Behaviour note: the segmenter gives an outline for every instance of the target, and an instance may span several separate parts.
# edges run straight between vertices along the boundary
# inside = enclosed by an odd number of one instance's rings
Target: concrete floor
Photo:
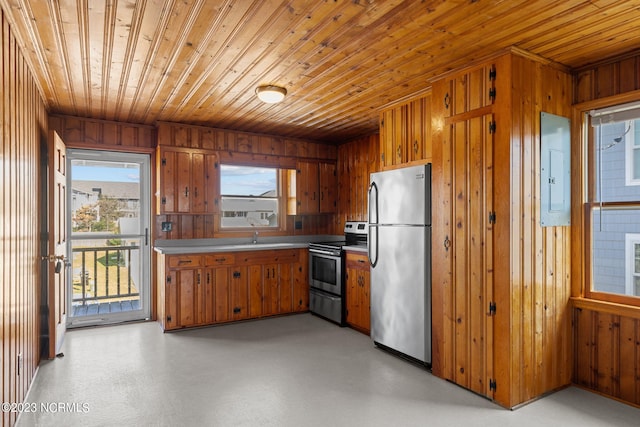
[[[20,415],[18,426],[348,426],[536,426],[639,426],[640,410],[574,387],[568,388],[513,411],[506,410],[470,392],[433,376],[429,372],[374,347],[369,338],[348,328],[340,328],[309,313],[202,329],[163,334],[155,322],[69,331],[63,349],[65,357],[42,363],[28,397],[37,411]]]

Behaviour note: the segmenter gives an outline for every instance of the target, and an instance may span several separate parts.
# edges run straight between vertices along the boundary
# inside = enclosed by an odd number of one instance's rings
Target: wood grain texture
[[[451,1],[418,2],[409,0],[393,2],[334,1],[310,2],[304,0],[242,1],[220,0],[75,2],[67,0],[0,0],[0,5],[8,15],[50,110],[55,113],[151,125],[159,120],[197,124],[339,143],[376,132],[380,108],[423,90],[426,81],[513,45],[570,67],[580,67],[604,58],[637,49],[640,40],[635,23],[640,19],[636,3],[624,0],[594,1],[521,0],[506,2]],[[255,88],[262,84],[280,84],[288,90],[288,95],[281,104],[264,104],[256,99]]]
[[[0,214],[2,218],[0,256],[0,357],[2,361],[1,386],[2,402],[23,402],[41,357],[41,350],[48,350],[40,341],[41,273],[48,265],[41,263],[40,220],[41,199],[37,195],[47,191],[41,185],[41,143],[47,139],[48,132],[45,105],[4,13],[0,12],[0,44],[2,48],[2,57],[0,61],[0,91],[3,95],[0,105]],[[6,427],[15,423],[17,412],[2,412],[1,424]]]
[[[573,309],[574,337],[573,343],[575,356],[573,366],[573,382],[578,385],[635,405],[640,405],[640,387],[638,383],[638,377],[640,373],[640,319],[605,312],[577,307]]]
[[[582,127],[585,112],[596,109],[640,100],[640,52],[635,51],[628,54],[602,60],[574,71],[575,88],[572,127],[572,186],[574,193],[572,200],[572,222],[575,226],[572,235],[572,273],[574,281],[571,291],[573,298],[573,336],[574,358],[572,378],[575,384],[632,404],[640,405],[640,338],[638,334],[640,322],[640,308],[615,302],[620,300],[625,301],[624,297],[603,293],[590,293],[591,279],[590,272],[591,254],[588,248],[590,237],[589,209],[584,200],[585,188],[585,177],[595,177],[594,166],[584,161],[588,154],[583,138]],[[593,191],[594,185],[588,185],[589,191]],[[589,294],[593,299],[585,299]]]
[[[640,90],[640,54],[637,50],[625,55],[609,58],[587,66],[574,70],[575,87],[574,103],[581,103],[614,96],[635,91]]]
[[[369,177],[370,173],[377,172],[380,168],[379,160],[380,142],[379,134],[373,134],[369,136],[360,138],[341,144],[338,148],[337,172],[338,178],[338,211],[333,234],[343,234],[344,226],[346,221],[368,221],[368,197]]]
[[[557,68],[528,56],[513,53],[500,56],[456,73],[434,84],[432,95],[432,128],[434,178],[433,321],[434,338],[433,373],[493,398],[505,407],[512,407],[570,383],[571,348],[567,339],[570,333],[569,313],[571,246],[569,227],[539,227],[540,192],[539,177],[540,111],[566,116],[570,115],[570,76]],[[483,126],[476,120],[490,112],[496,123],[492,150],[489,144],[473,144]],[[495,301],[497,308],[492,321],[486,320],[490,300]],[[490,212],[495,212],[496,222],[493,226],[485,222]],[[492,393],[486,387],[490,380],[497,381],[497,390]],[[497,77],[493,80],[488,75],[495,68]],[[488,95],[490,89],[495,89],[496,97]]]

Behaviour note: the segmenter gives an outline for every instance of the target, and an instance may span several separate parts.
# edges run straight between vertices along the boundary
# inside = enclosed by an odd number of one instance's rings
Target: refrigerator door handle
[[[369,261],[372,268],[375,268],[378,262],[378,235],[379,227],[369,225],[369,234],[368,255]],[[374,254],[375,258],[372,255],[372,249],[375,248]]]
[[[372,182],[369,187],[368,192],[368,199],[369,203],[368,210],[368,220],[369,224],[378,224],[378,188],[375,182]],[[375,214],[375,222],[372,218],[374,212]],[[373,196],[374,192],[373,191],[375,188],[375,196]],[[371,208],[374,207],[374,209]]]

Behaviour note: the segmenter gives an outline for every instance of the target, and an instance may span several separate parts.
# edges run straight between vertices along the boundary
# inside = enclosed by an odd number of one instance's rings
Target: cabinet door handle
[[[397,149],[397,157],[400,158],[401,158],[402,154],[401,146],[398,146]]]
[[[418,152],[418,142],[419,141],[415,140],[413,146],[414,144],[414,153],[417,154]]]
[[[272,268],[272,278],[275,278],[275,268]]]
[[[448,252],[449,249],[451,245],[451,241],[449,240],[448,235],[444,237],[446,238],[445,239],[444,242],[443,242],[445,250]]]
[[[444,97],[444,103],[445,109],[449,109],[450,101],[450,97],[448,92],[447,92]]]
[[[210,284],[211,282],[211,276],[209,272],[207,272],[207,284]]]
[[[192,260],[188,259],[184,260],[179,260],[179,265],[187,264],[191,264],[192,262]]]
[[[200,285],[201,283],[201,277],[200,273],[197,273],[197,284]]]
[[[184,196],[187,197],[189,196],[189,191],[188,187],[185,187]]]
[[[194,197],[198,198],[196,197],[198,197],[198,192],[197,188],[198,187],[194,188]]]
[[[266,278],[268,279],[270,278],[269,274],[269,270],[267,267],[266,272]]]
[[[226,261],[226,258],[215,258],[215,261],[221,263]]]

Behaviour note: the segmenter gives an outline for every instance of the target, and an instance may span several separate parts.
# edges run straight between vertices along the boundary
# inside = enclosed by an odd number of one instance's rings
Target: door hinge
[[[496,97],[496,89],[494,88],[490,88],[489,91],[489,98],[490,98],[495,101]]]
[[[166,158],[162,158],[161,164],[163,165],[161,166],[166,166],[167,162]]]
[[[488,129],[490,134],[495,133],[496,131],[496,123],[495,121],[491,121],[488,125]]]
[[[489,305],[489,316],[493,316],[496,315],[496,303],[494,302],[490,302]]]
[[[497,384],[496,380],[490,379],[489,380],[489,389],[494,392],[496,392],[497,388]]]
[[[496,215],[495,211],[491,211],[493,212],[489,212],[489,215],[488,220],[490,224],[496,224]]]
[[[497,72],[495,66],[492,66],[492,67],[489,72],[489,80],[491,81],[496,80]]]
[[[171,283],[172,279],[171,281],[171,276],[167,276],[166,278],[166,282],[169,283]]]

